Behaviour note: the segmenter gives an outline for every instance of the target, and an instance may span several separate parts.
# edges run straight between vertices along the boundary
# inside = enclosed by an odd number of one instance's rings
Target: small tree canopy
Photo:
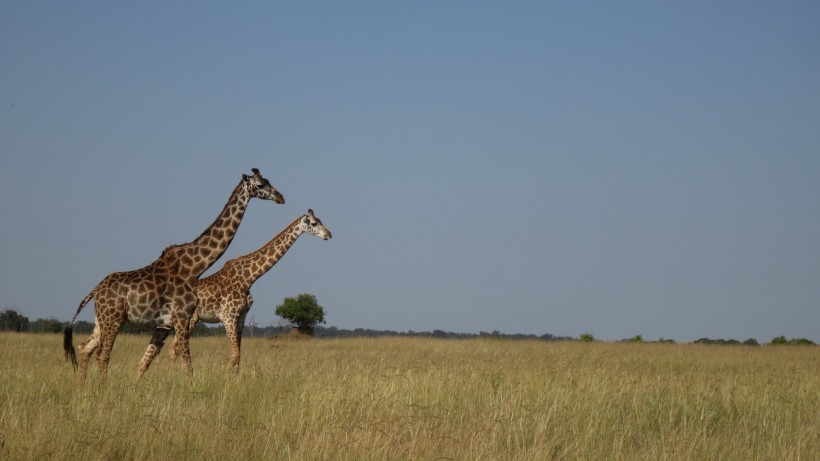
[[[316,297],[311,294],[303,293],[294,298],[290,297],[285,298],[284,302],[276,307],[275,314],[287,320],[303,333],[312,335],[315,326],[321,323],[325,323],[325,313],[324,308],[319,305]]]

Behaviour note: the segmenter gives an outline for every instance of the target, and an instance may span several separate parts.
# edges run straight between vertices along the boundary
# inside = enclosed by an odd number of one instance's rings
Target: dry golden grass
[[[154,460],[301,459],[569,459],[820,460],[820,347],[770,347],[534,342],[395,338],[293,341],[245,339],[241,371],[237,376],[227,371],[229,351],[225,338],[193,338],[194,378],[189,379],[162,354],[138,385],[131,382],[148,337],[121,335],[117,340],[107,382],[101,383],[93,364],[87,382],[80,386],[70,365],[63,360],[60,335],[0,334],[3,367],[0,376],[0,459]]]

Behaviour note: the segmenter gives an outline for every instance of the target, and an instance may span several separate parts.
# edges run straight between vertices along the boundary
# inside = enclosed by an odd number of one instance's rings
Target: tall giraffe
[[[207,323],[223,322],[232,350],[231,368],[235,370],[239,367],[241,341],[245,318],[253,303],[253,298],[250,293],[250,289],[255,282],[278,262],[301,235],[305,233],[319,237],[325,240],[332,238],[332,234],[314,214],[310,208],[307,213],[296,219],[265,245],[252,253],[230,260],[217,272],[207,277],[198,280],[196,287],[199,303],[189,323],[189,334],[192,332],[198,320]],[[175,346],[170,352],[172,360],[177,351]]]
[[[96,351],[101,376],[106,377],[110,355],[116,336],[126,322],[142,328],[154,328],[153,336],[140,363],[138,379],[142,377],[172,329],[176,332],[175,346],[188,373],[192,373],[188,324],[197,306],[196,281],[225,251],[231,242],[240,224],[251,198],[258,198],[284,204],[284,196],[254,167],[252,175],[244,175],[216,220],[198,237],[190,243],[170,246],[164,250],[158,259],[143,268],[127,272],[110,273],[84,298],[64,333],[64,348],[66,355],[77,369],[77,359],[72,342],[73,325],[81,310],[91,299],[95,299],[95,327],[90,337],[79,346],[79,362],[80,378],[85,379],[89,357]]]

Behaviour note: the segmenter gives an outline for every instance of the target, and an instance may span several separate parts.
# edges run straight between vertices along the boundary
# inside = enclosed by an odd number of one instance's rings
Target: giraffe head
[[[253,175],[243,175],[243,179],[252,197],[268,200],[272,200],[278,204],[284,204],[285,202],[284,196],[265,178],[262,176],[257,168],[252,168]]]
[[[312,209],[309,209],[300,221],[298,229],[309,234],[319,237],[325,240],[332,238],[332,233],[322,223],[320,219],[315,216]]]

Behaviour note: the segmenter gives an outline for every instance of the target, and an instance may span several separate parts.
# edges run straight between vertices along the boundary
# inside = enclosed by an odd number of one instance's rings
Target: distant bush
[[[579,338],[581,342],[594,342],[595,340],[594,336],[592,334],[588,333],[582,333]]]
[[[704,337],[693,342],[696,344],[719,345],[738,345],[742,343],[738,340],[732,339],[727,340],[720,338],[722,339],[712,339]]]
[[[29,331],[33,333],[61,333],[63,330],[64,324],[60,321],[52,318],[46,319],[41,318],[34,321],[29,324]]]
[[[785,336],[780,336],[773,338],[769,344],[772,345],[805,345],[812,346],[817,344],[806,338],[794,338],[787,340]]]
[[[642,343],[643,341],[642,335],[637,335],[633,337],[628,339],[627,342],[632,343]]]
[[[816,343],[806,338],[796,338],[791,340],[790,339],[790,344],[799,345],[816,345]]]

